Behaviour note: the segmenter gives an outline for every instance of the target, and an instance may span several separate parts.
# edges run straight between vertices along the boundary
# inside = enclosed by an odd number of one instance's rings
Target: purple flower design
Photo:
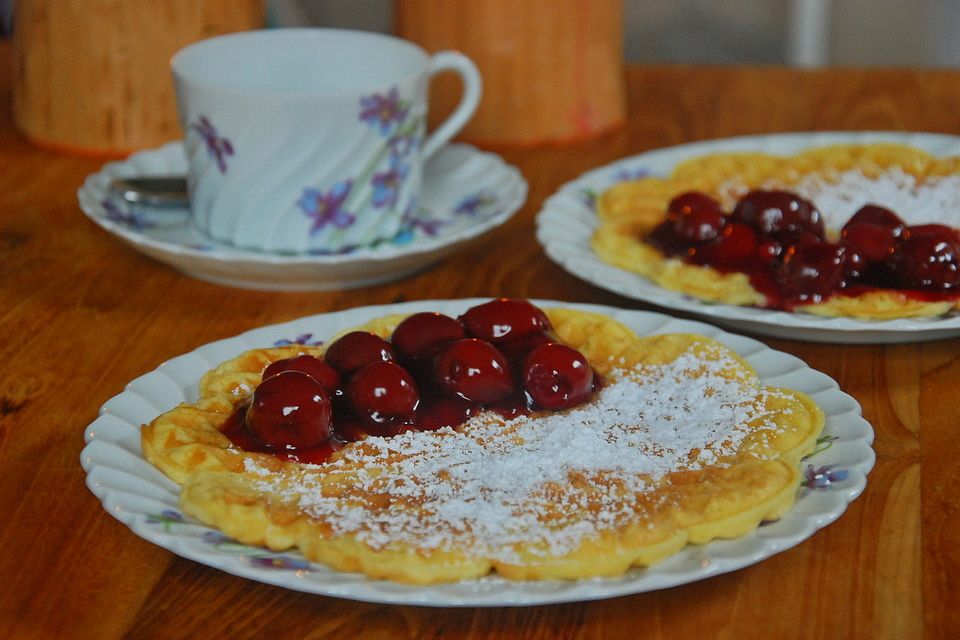
[[[399,123],[405,118],[407,110],[405,105],[400,101],[397,87],[392,87],[386,96],[377,93],[360,99],[360,110],[359,119],[379,128],[381,135],[388,135],[393,125]]]
[[[394,157],[391,161],[387,171],[374,174],[372,180],[373,191],[372,198],[372,203],[376,208],[396,206],[400,188],[409,173],[409,168]]]
[[[127,211],[118,206],[111,199],[105,199],[101,202],[104,212],[104,217],[108,220],[134,230],[141,230],[153,227],[154,225],[144,220],[133,211]]]
[[[249,558],[250,565],[257,567],[276,569],[297,570],[306,570],[310,568],[309,563],[304,559],[291,556],[275,556],[257,555]]]
[[[622,168],[615,173],[613,177],[614,182],[620,182],[636,180],[649,176],[650,172],[648,168],[644,167],[630,169]]]
[[[581,195],[583,202],[588,208],[593,209],[595,208],[597,199],[599,196],[598,192],[592,189],[584,189],[581,191]]]
[[[185,520],[183,515],[177,511],[170,509],[162,511],[160,514],[152,514],[147,516],[146,521],[150,524],[158,524],[162,525],[165,532],[169,532],[172,525],[179,524],[184,524]]]
[[[485,193],[477,193],[464,198],[455,208],[453,213],[472,216],[477,215],[480,210],[485,207],[497,201],[495,197]]]
[[[287,339],[281,339],[274,342],[273,346],[278,347],[295,345],[314,346],[318,346],[323,344],[323,340],[311,340],[313,335],[312,333],[305,333],[297,336],[291,340]]]
[[[401,221],[401,225],[402,229],[392,241],[396,244],[405,244],[412,240],[414,232],[418,229],[429,236],[435,236],[444,225],[444,221],[433,219],[421,214],[422,213],[419,207],[417,199],[412,199],[403,214]]]
[[[353,180],[346,180],[334,184],[329,192],[323,193],[316,189],[310,188],[305,189],[300,199],[297,203],[306,215],[313,219],[311,234],[317,233],[329,224],[339,229],[344,229],[355,223],[355,216],[342,208],[344,203],[352,188]]]
[[[216,530],[208,530],[202,536],[203,542],[216,546],[231,543],[231,539],[221,532]]]
[[[802,485],[808,489],[824,491],[831,488],[832,483],[846,480],[849,474],[848,470],[840,469],[834,470],[832,465],[823,466],[816,468],[812,465],[807,465]]]
[[[201,116],[198,121],[190,127],[195,130],[201,135],[205,142],[209,154],[214,158],[221,173],[226,173],[227,168],[226,156],[232,156],[234,153],[233,145],[228,138],[219,136],[217,130],[206,116]]]
[[[419,148],[421,142],[420,137],[412,133],[401,134],[399,133],[388,140],[392,157],[398,159],[405,158],[412,152]]]

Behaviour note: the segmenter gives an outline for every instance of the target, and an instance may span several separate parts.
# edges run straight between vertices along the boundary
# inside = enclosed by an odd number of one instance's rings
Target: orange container
[[[395,0],[395,33],[432,51],[458,49],[476,62],[483,76],[484,90],[478,111],[458,138],[486,146],[525,145],[569,141],[591,137],[625,122],[625,86],[622,44],[622,0],[486,0],[471,2],[436,0]],[[460,89],[455,79],[438,76],[432,84],[430,124],[441,121],[457,102]]]
[[[264,0],[18,0],[15,6],[13,43],[14,63],[14,120],[19,130],[37,144],[63,151],[110,157],[124,156],[136,149],[153,146],[181,137],[168,58],[180,48],[199,39],[264,26]]]

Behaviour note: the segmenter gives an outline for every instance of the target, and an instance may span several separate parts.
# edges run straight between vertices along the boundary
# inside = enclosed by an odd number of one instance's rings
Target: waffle
[[[914,223],[942,222],[960,227],[960,220],[952,219],[960,208],[960,157],[937,158],[915,148],[894,144],[844,145],[814,148],[789,157],[746,152],[714,154],[693,158],[678,165],[667,178],[651,177],[617,184],[598,198],[599,225],[592,238],[592,249],[605,262],[648,278],[663,288],[687,294],[706,301],[745,306],[765,306],[765,296],[752,287],[747,276],[741,273],[722,273],[707,266],[688,264],[677,258],[668,257],[642,239],[663,219],[670,199],[681,193],[694,190],[713,196],[729,212],[738,198],[752,189],[789,189],[815,202],[826,220],[828,239],[837,239],[840,228],[859,206],[868,202],[887,205],[905,216],[918,215]],[[875,320],[940,316],[953,310],[960,301],[946,300],[919,300],[892,289],[877,289],[858,296],[834,296],[820,302],[796,305],[795,310],[823,316],[843,316]]]
[[[620,575],[631,567],[653,565],[688,544],[741,536],[792,508],[800,478],[800,459],[812,450],[824,424],[823,413],[806,394],[760,385],[752,368],[731,350],[708,338],[683,333],[642,338],[607,316],[565,309],[546,311],[560,340],[584,354],[606,382],[593,400],[564,412],[532,414],[508,420],[487,411],[455,429],[406,433],[389,438],[369,437],[341,448],[323,465],[300,464],[237,449],[218,430],[236,406],[251,393],[267,363],[301,352],[319,355],[323,349],[297,346],[250,351],[219,366],[202,377],[199,402],[177,406],[141,429],[144,457],[181,485],[182,511],[241,542],[280,551],[297,547],[305,557],[338,570],[406,583],[425,584],[456,581],[495,573],[516,581]],[[361,328],[388,337],[400,316],[378,319]]]

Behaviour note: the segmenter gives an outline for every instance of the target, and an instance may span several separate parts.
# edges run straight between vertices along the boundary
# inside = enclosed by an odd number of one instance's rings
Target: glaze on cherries
[[[330,398],[323,386],[308,374],[290,369],[265,379],[255,390],[245,415],[246,425],[251,434],[266,447],[276,449],[294,449],[315,447],[330,437],[332,410]]]
[[[588,397],[593,389],[593,371],[588,361],[580,352],[565,345],[556,343],[548,343],[532,351],[527,358],[523,368],[523,377],[525,388],[535,406],[552,410],[566,409],[578,405]]]
[[[515,387],[506,357],[491,343],[475,338],[466,338],[450,344],[438,354],[434,362],[436,381],[447,393],[459,396],[470,402],[481,403],[493,403],[505,398],[513,392]]]
[[[339,372],[321,359],[307,354],[303,354],[293,357],[273,362],[264,369],[262,376],[264,380],[285,371],[298,371],[309,375],[322,385],[329,395],[338,394],[341,388],[342,380]]]
[[[325,362],[344,375],[349,375],[371,362],[396,360],[396,357],[392,345],[381,337],[369,332],[359,331],[353,331],[342,336],[330,345],[325,355]]]
[[[693,264],[711,267],[723,273],[742,272],[748,276],[753,287],[767,297],[767,307],[791,310],[794,306],[822,301],[837,295],[851,296],[881,288],[898,290],[923,300],[960,295],[960,237],[955,229],[941,225],[907,226],[896,213],[878,205],[866,204],[844,225],[836,242],[826,239],[822,216],[813,203],[792,192],[780,190],[753,190],[742,197],[729,214],[725,214],[713,198],[695,191],[679,195],[668,204],[665,219],[650,232],[645,240],[666,254]]]
[[[551,330],[550,322],[542,310],[525,300],[500,298],[471,308],[461,316],[461,320],[469,336],[494,343],[517,339],[526,336]]]
[[[268,364],[251,400],[240,405],[221,428],[221,432],[243,450],[271,453],[281,458],[320,464],[346,443],[369,436],[391,437],[408,430],[429,430],[458,426],[480,411],[493,410],[508,419],[528,412],[570,409],[588,400],[601,380],[581,353],[557,342],[546,314],[528,301],[500,298],[468,309],[459,319],[436,313],[415,313],[399,323],[389,341],[366,331],[351,331],[330,344],[323,358],[303,354]]]

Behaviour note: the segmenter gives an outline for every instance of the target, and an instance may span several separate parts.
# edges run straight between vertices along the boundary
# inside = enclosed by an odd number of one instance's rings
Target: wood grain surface
[[[38,150],[13,131],[10,48],[0,45],[0,638],[469,638],[577,639],[632,638],[960,638],[960,464],[960,340],[892,346],[824,345],[765,339],[770,346],[793,353],[829,375],[858,400],[876,432],[877,462],[864,493],[840,519],[798,546],[751,567],[674,589],[603,601],[527,608],[441,609],[365,604],[293,592],[228,575],[176,556],[141,539],[107,514],[86,487],[79,461],[83,432],[105,400],[122,390],[126,382],[178,354],[261,325],[361,305],[418,299],[500,295],[550,298],[640,308],[647,306],[587,285],[549,261],[534,239],[534,217],[544,200],[563,183],[592,168],[651,148],[707,138],[780,131],[889,129],[960,133],[960,73],[949,71],[879,70],[796,71],[777,68],[628,67],[628,125],[603,137],[571,146],[502,151],[531,183],[528,203],[511,221],[432,270],[400,282],[357,290],[320,293],[267,293],[224,288],[190,279],[126,247],[84,218],[77,205],[75,190],[101,163]]]

